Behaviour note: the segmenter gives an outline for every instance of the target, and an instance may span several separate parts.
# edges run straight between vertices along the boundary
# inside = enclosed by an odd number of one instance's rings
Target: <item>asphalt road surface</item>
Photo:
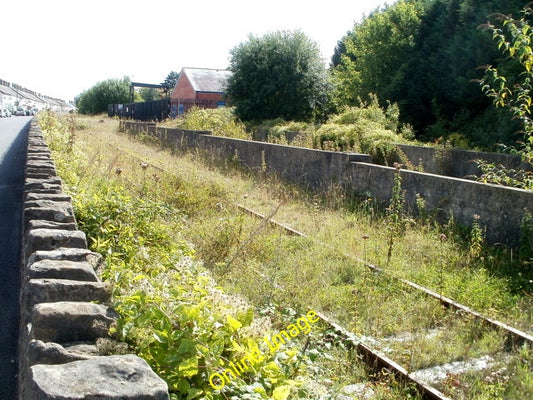
[[[0,400],[15,400],[17,396],[17,349],[19,313],[20,265],[21,243],[22,203],[24,176],[24,168],[26,153],[26,143],[31,117],[12,117],[8,118],[0,118]]]

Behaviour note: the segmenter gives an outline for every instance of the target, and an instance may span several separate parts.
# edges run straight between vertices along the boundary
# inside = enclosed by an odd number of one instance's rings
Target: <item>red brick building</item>
[[[171,101],[171,113],[173,117],[181,115],[195,105],[204,108],[215,108],[225,105],[224,93],[228,78],[231,74],[231,71],[225,70],[198,68],[183,68],[180,73],[178,79],[170,97]]]

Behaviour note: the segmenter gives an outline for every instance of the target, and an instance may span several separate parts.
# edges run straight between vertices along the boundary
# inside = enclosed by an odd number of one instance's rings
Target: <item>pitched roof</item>
[[[3,85],[0,84],[0,93],[7,95],[13,96],[17,96],[17,92],[12,89],[11,87]]]
[[[228,70],[209,69],[201,68],[183,68],[181,72],[187,77],[193,88],[197,92],[209,92],[220,93],[224,92],[227,85],[227,81],[232,72]]]

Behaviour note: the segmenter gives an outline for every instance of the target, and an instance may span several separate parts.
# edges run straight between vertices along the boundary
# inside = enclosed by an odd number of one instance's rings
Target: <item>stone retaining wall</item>
[[[309,189],[326,190],[333,184],[340,185],[349,191],[371,196],[379,202],[385,205],[390,201],[394,179],[395,169],[370,163],[370,155],[324,151],[214,136],[204,131],[198,132],[156,127],[156,125],[122,120],[120,129],[135,135],[144,134],[157,137],[164,146],[174,149],[197,149],[208,152],[211,156],[232,161],[252,170],[274,173],[289,182],[297,183]],[[502,243],[512,246],[518,246],[522,221],[526,211],[533,212],[533,192],[500,186],[479,183],[474,181],[401,169],[402,186],[406,194],[406,207],[413,213],[417,213],[417,195],[424,201],[427,212],[434,213],[444,220],[453,216],[455,223],[470,227],[476,214],[480,217],[479,224],[485,228],[487,240],[492,243]]]
[[[88,250],[85,234],[77,229],[70,197],[62,191],[61,181],[57,175],[54,163],[37,124],[33,121],[29,131],[24,193],[23,242],[21,270],[21,308],[19,342],[19,400],[113,399],[162,400],[169,399],[167,384],[155,374],[144,360],[132,354],[106,356],[101,354],[101,343],[106,340],[110,343],[109,329],[119,316],[108,305],[111,294],[110,288],[99,279],[97,272],[102,265],[102,256]]]
[[[521,156],[511,154],[483,152],[453,148],[445,149],[412,145],[398,144],[398,146],[403,152],[411,164],[415,166],[420,166],[424,172],[458,178],[465,178],[469,179],[475,176],[481,176],[481,172],[477,165],[476,160],[483,160],[490,164],[501,165],[509,169],[522,170],[531,170],[532,165],[522,161]],[[397,162],[403,162],[401,159]]]

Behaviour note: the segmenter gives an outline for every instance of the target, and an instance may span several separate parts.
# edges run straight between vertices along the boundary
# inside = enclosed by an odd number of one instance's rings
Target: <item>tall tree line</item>
[[[383,104],[389,101],[399,104],[402,121],[413,126],[421,139],[434,140],[455,133],[460,134],[473,145],[488,148],[499,142],[513,142],[518,125],[512,122],[507,112],[495,108],[473,80],[480,78],[484,72],[478,68],[488,64],[513,69],[512,63],[503,57],[490,33],[480,28],[493,13],[512,14],[517,17],[527,2],[516,0],[400,0],[392,5],[377,9],[352,29],[339,43],[331,62],[332,75],[336,86],[335,98],[338,105],[354,105],[367,99],[370,93],[375,93]]]

